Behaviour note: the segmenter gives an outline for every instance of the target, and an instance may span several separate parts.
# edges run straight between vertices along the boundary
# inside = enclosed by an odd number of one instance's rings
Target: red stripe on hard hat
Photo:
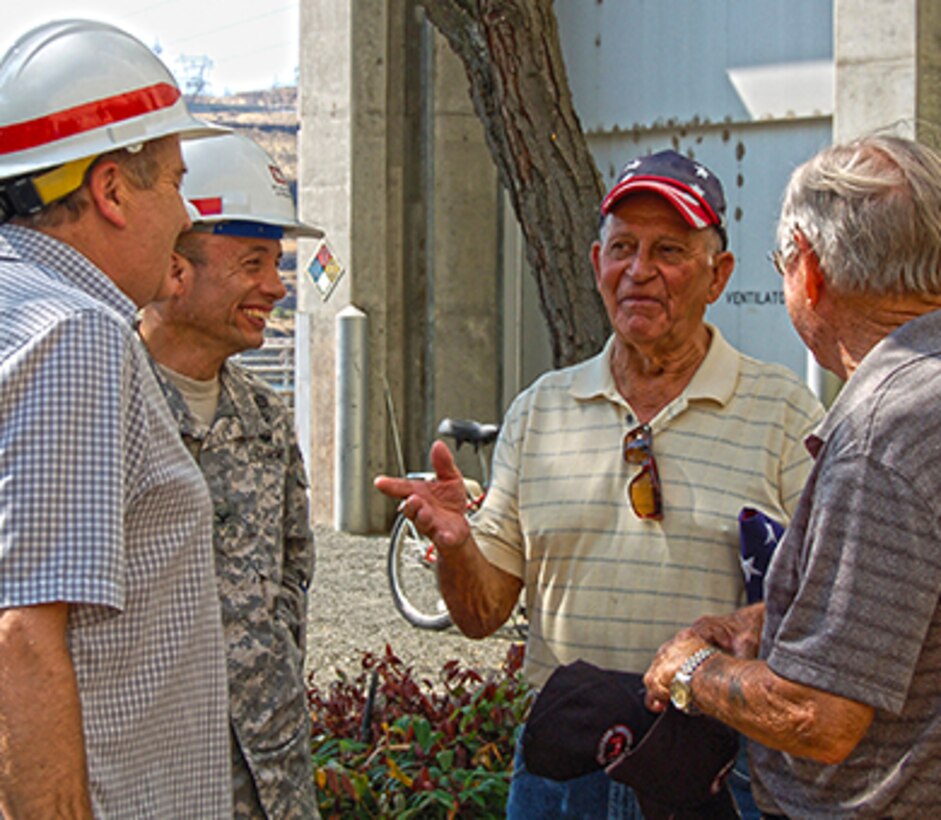
[[[172,106],[181,96],[179,89],[168,83],[160,83],[77,106],[39,118],[0,127],[0,154],[8,154],[38,147],[101,127]]]
[[[199,212],[202,216],[215,215],[221,215],[223,211],[222,197],[212,197],[214,198],[191,199],[190,202]]]

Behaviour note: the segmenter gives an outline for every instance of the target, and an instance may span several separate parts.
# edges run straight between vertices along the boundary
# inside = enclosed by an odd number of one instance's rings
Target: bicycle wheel
[[[387,573],[393,600],[397,609],[408,622],[419,628],[433,630],[442,630],[450,626],[452,622],[445,604],[439,592],[435,565],[436,553],[432,543],[418,533],[413,523],[400,513],[393,524],[387,561]]]

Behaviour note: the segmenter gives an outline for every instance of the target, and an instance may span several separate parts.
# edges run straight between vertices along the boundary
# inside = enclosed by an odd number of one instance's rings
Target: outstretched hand
[[[467,496],[463,478],[448,447],[444,442],[437,440],[432,446],[430,456],[436,479],[430,481],[399,478],[382,475],[373,480],[375,487],[390,497],[403,499],[399,509],[408,518],[413,521],[418,531],[433,541],[439,550],[445,551],[459,547],[469,538],[470,530],[466,516],[467,508]]]

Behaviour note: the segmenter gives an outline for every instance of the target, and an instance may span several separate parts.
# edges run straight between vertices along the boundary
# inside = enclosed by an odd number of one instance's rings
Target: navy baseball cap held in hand
[[[706,716],[688,716],[671,707],[661,714],[650,712],[644,704],[643,675],[601,669],[583,660],[557,668],[540,691],[525,725],[522,743],[525,766],[530,773],[562,782],[603,768],[612,779],[633,787],[646,819],[693,817],[735,818],[739,816],[725,782],[738,753],[738,735],[734,730]]]
[[[601,211],[603,216],[608,215],[620,200],[631,193],[639,191],[651,191],[659,194],[668,200],[694,230],[715,227],[721,237],[723,250],[727,247],[726,220],[726,203],[722,185],[718,177],[702,164],[671,150],[665,150],[655,154],[636,158],[625,165],[615,183],[602,202]]]

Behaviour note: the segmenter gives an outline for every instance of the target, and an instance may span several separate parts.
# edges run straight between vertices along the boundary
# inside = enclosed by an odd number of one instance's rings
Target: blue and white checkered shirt
[[[231,804],[224,652],[211,548],[211,504],[205,484],[183,444],[134,329],[135,305],[98,269],[74,249],[38,231],[7,225],[0,227],[0,609],[61,601],[71,603],[68,640],[80,694],[92,802],[96,817],[229,817]]]

